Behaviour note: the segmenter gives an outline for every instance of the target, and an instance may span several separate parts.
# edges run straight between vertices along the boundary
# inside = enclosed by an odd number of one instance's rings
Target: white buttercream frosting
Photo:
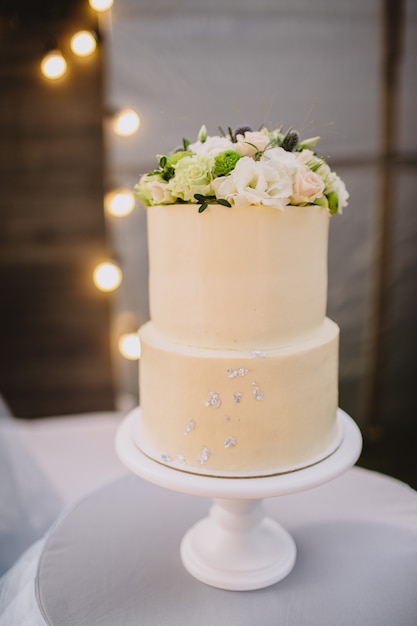
[[[194,346],[242,349],[268,348],[303,340],[317,332],[324,320],[327,294],[327,249],[329,213],[319,206],[294,207],[288,206],[284,211],[264,206],[224,207],[212,204],[200,215],[194,205],[171,205],[148,208],[149,261],[150,265],[149,287],[151,319],[160,332],[173,342]]]
[[[327,294],[327,251],[329,212],[317,206],[286,206],[284,210],[266,206],[232,206],[210,205],[200,214],[195,205],[169,205],[148,208],[149,272],[151,322],[141,328],[140,398],[142,418],[134,439],[142,451],[156,460],[184,470],[203,474],[253,476],[304,467],[327,455],[340,442],[336,417],[338,401],[338,326],[325,317]]]
[[[185,469],[200,473],[237,472],[249,475],[308,465],[312,459],[324,454],[336,441],[338,434],[336,422],[337,394],[338,327],[327,318],[314,338],[289,347],[271,350],[266,357],[258,357],[249,351],[215,350],[195,348],[167,342],[150,322],[142,328],[141,401],[143,417],[142,429],[137,444],[145,453],[159,461],[169,459],[173,462],[181,458]],[[207,452],[201,459],[203,448]]]

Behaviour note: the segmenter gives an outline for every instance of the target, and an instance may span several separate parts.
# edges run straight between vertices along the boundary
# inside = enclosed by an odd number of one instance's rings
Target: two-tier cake
[[[309,466],[330,455],[340,444],[342,435],[337,418],[338,394],[338,326],[326,317],[327,283],[327,247],[330,216],[346,206],[347,194],[342,181],[313,150],[318,138],[300,142],[296,131],[253,131],[246,126],[217,137],[208,137],[203,127],[195,144],[184,141],[183,148],[160,158],[156,170],[143,176],[135,188],[137,196],[148,207],[149,283],[151,321],[141,328],[140,396],[141,412],[134,429],[134,442],[144,454],[159,462],[184,471],[217,476],[261,476],[285,472]]]

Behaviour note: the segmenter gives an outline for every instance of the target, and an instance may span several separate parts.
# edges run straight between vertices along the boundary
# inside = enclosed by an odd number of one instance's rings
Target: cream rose
[[[152,204],[170,204],[175,202],[175,199],[169,190],[166,182],[155,179],[150,179],[147,184],[147,189],[151,195],[152,200]]]
[[[238,134],[236,138],[237,142],[234,146],[234,150],[243,156],[254,157],[257,152],[263,152],[266,148],[270,140],[268,136],[261,132],[257,131],[246,131],[244,135]]]
[[[308,166],[300,166],[297,170],[295,175],[292,194],[290,198],[290,202],[295,205],[306,204],[310,204],[323,195],[325,186],[320,176],[308,169]]]

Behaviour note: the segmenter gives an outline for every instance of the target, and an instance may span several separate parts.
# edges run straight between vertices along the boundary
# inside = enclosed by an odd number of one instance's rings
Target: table
[[[353,468],[332,482],[306,492],[265,500],[265,506],[269,515],[278,519],[291,533],[296,542],[298,554],[294,569],[284,580],[268,588],[247,592],[226,591],[207,586],[191,577],[181,565],[179,550],[181,538],[190,525],[206,514],[210,503],[207,499],[170,491],[151,484],[135,476],[127,476],[100,489],[79,502],[62,516],[40,549],[36,582],[36,592],[39,608],[46,623],[61,626],[121,625],[172,626],[204,625],[229,626],[281,626],[415,626],[417,622],[417,493],[399,481],[364,469]]]

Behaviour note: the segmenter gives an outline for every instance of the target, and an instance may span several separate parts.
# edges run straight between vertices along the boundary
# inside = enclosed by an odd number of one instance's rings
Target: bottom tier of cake
[[[336,418],[338,402],[338,346],[339,328],[328,318],[314,338],[297,345],[265,351],[223,351],[182,347],[165,341],[150,322],[141,328],[142,357],[140,365],[140,400],[142,417],[134,433],[134,441],[143,453],[155,460],[181,470],[200,474],[222,476],[262,476],[291,471],[314,464],[332,453],[340,444],[342,435]]]

